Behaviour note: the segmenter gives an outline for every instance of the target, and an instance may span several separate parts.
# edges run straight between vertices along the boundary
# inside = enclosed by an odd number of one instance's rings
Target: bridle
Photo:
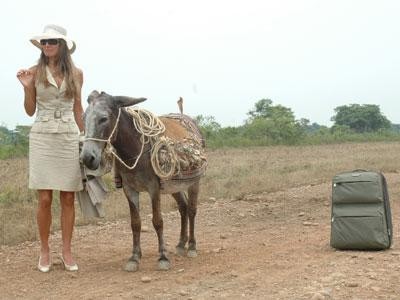
[[[143,153],[145,141],[143,132],[140,139],[142,144],[141,146],[141,150],[134,163],[132,166],[127,165],[118,155],[115,150],[112,144],[112,139],[117,129],[119,122],[122,108],[119,108],[118,114],[113,130],[112,130],[110,135],[107,139],[103,139],[91,137],[86,137],[85,135],[84,141],[93,141],[102,142],[106,143],[105,149],[102,151],[105,151],[111,153],[120,163],[124,165],[127,169],[132,170],[135,168],[139,160]]]

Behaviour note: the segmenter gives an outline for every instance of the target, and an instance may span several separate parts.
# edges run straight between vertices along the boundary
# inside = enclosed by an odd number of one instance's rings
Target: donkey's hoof
[[[139,263],[135,261],[128,261],[125,266],[124,269],[125,271],[130,272],[134,272],[138,271],[139,267]]]
[[[181,247],[178,247],[177,245],[176,250],[176,254],[179,256],[185,256],[186,254],[186,252],[185,248]]]
[[[187,257],[192,258],[198,257],[197,256],[197,250],[188,250],[187,255]]]
[[[158,263],[158,269],[162,271],[165,271],[170,269],[170,262],[167,260],[160,260]]]

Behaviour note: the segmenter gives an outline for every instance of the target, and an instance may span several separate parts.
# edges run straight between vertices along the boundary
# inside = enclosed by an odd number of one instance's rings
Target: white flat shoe
[[[51,264],[45,265],[41,265],[41,257],[39,257],[38,266],[38,270],[41,272],[46,273],[50,271]]]
[[[72,265],[70,265],[66,264],[62,256],[60,256],[62,263],[65,269],[65,270],[73,272],[78,271],[78,269],[79,269],[77,264],[76,263]]]

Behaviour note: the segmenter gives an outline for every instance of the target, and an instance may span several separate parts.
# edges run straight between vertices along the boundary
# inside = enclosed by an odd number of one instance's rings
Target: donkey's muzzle
[[[98,168],[99,166],[100,160],[96,154],[97,153],[93,150],[83,150],[80,156],[80,158],[84,165],[88,168],[92,170],[94,170]]]

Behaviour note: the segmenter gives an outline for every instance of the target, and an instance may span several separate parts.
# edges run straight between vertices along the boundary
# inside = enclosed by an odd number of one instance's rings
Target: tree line
[[[292,109],[275,103],[270,99],[262,99],[257,101],[252,109],[248,111],[246,120],[243,125],[235,127],[222,127],[213,116],[198,115],[195,118],[200,127],[209,148],[230,147],[264,146],[273,145],[303,145],[348,142],[379,141],[400,141],[400,124],[393,124],[381,113],[379,105],[369,104],[352,104],[335,107],[332,119],[333,125],[329,127],[321,125],[304,118],[296,119]],[[17,126],[11,131],[5,126],[0,126],[0,159],[22,156],[26,156],[28,151],[28,138],[30,126]]]
[[[17,125],[14,129],[10,130],[5,126],[0,126],[0,159],[4,159],[14,157],[26,156],[28,152],[28,137],[30,129],[30,126]]]
[[[293,112],[290,108],[277,104],[275,105],[271,99],[261,99],[255,103],[254,108],[247,113],[248,117],[242,126],[234,127],[223,127],[211,116],[198,115],[196,119],[207,141],[208,146],[213,148],[224,147],[282,145],[318,144],[331,143],[394,140],[400,140],[400,125],[391,123],[382,113],[378,105],[370,104],[354,104],[339,106],[334,109],[334,114],[330,120],[334,122],[331,127],[321,125],[304,118],[297,120]]]

